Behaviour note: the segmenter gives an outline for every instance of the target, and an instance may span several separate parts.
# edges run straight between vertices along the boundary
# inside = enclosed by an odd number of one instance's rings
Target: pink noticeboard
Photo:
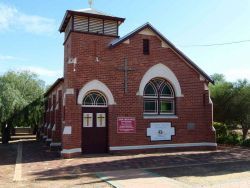
[[[136,133],[136,122],[134,117],[118,117],[117,120],[117,133]]]

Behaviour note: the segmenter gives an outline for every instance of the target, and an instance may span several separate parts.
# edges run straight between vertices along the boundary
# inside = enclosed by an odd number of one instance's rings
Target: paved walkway
[[[20,152],[21,144],[12,144],[8,146],[0,146],[0,173],[1,186],[8,187],[54,187],[56,181],[57,187],[111,187],[111,185],[119,187],[145,187],[154,184],[154,187],[165,187],[167,183],[169,188],[174,187],[182,187],[186,186],[197,187],[201,186],[204,187],[229,187],[239,183],[241,187],[245,186],[250,187],[248,180],[250,180],[250,150],[239,148],[221,148],[217,151],[208,152],[188,152],[166,153],[139,154],[135,155],[84,155],[78,158],[70,159],[61,159],[59,154],[55,152],[50,152],[48,147],[42,143],[34,141],[22,142],[22,153]],[[14,173],[17,179],[22,180],[16,183],[13,183]],[[225,181],[225,179],[236,180],[231,182]],[[6,177],[5,172],[9,172]],[[101,181],[106,180],[108,183]]]
[[[130,187],[132,186],[129,185],[138,183],[144,186],[150,185],[150,182],[153,182],[161,187],[167,183],[173,187],[181,187],[185,186],[198,187],[199,184],[204,186],[202,187],[216,186],[210,183],[213,181],[198,181],[199,179],[204,180],[204,177],[213,178],[213,174],[218,166],[222,165],[222,166],[218,174],[214,173],[216,175],[226,177],[217,181],[216,187],[217,186],[223,183],[226,187],[236,183],[234,182],[225,182],[224,179],[230,177],[225,175],[232,173],[240,173],[241,176],[244,171],[250,171],[250,149],[234,148],[221,148],[217,151],[195,152],[160,153],[129,155],[83,155],[82,157],[71,159],[61,159],[57,153],[50,152],[47,147],[40,143],[27,143],[24,144],[23,155],[23,177],[28,181],[36,180],[37,181],[44,181],[85,178],[96,174],[114,186],[125,187],[125,183]],[[188,169],[192,173],[186,175],[181,173],[184,169]],[[176,171],[175,176],[171,176],[172,169],[178,169],[181,171]],[[206,165],[213,167],[208,173],[203,169],[207,169]],[[247,168],[241,168],[232,165],[239,162],[239,166],[246,166]],[[227,166],[233,166],[234,168],[227,170]],[[165,173],[156,170],[158,169],[163,169]],[[241,184],[247,184],[247,182],[242,180]],[[98,182],[98,180],[93,179],[92,183]],[[245,176],[250,179],[250,173]],[[139,172],[140,178],[135,175]],[[192,169],[197,169],[193,173]],[[246,164],[240,164],[242,161]],[[203,176],[202,176],[198,173],[203,173]]]
[[[47,147],[39,143],[35,143],[35,148],[33,143],[25,143],[23,151],[23,161],[24,175],[28,178],[43,179],[53,174],[54,176],[73,175],[80,175],[84,173],[91,173],[107,171],[133,169],[154,169],[168,167],[181,167],[204,164],[225,163],[246,160],[246,161],[250,159],[250,150],[246,150],[238,148],[228,148],[210,152],[189,152],[167,153],[142,154],[134,155],[83,155],[82,157],[71,159],[61,159],[60,156],[55,153],[49,151]]]
[[[148,171],[137,169],[133,169],[135,170],[130,170],[110,171],[106,172],[98,173],[97,174],[101,179],[118,188],[130,188],[135,187],[152,188],[164,188],[162,187],[169,188],[182,188],[189,187],[189,186],[178,181],[165,177],[153,173]]]
[[[14,176],[13,180],[16,181],[21,181],[22,179],[22,144],[24,143],[20,142],[19,141],[17,151],[17,155],[15,169]]]

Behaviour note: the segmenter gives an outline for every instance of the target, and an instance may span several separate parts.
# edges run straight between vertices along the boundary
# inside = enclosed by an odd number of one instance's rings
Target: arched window
[[[92,92],[88,94],[84,97],[83,101],[83,105],[86,106],[91,106],[89,107],[96,106],[107,106],[106,98],[100,93],[98,92]]]
[[[158,115],[163,114],[174,114],[175,112],[175,96],[174,91],[171,85],[165,80],[161,78],[154,78],[148,82],[144,89],[144,114],[154,114]]]

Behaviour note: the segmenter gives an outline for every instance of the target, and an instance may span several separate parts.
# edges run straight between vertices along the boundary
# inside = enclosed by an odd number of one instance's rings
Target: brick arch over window
[[[183,97],[183,94],[182,94],[180,85],[178,80],[174,73],[166,66],[160,63],[160,64],[155,65],[148,70],[144,75],[140,83],[139,90],[137,94],[138,95],[143,96],[145,86],[149,83],[149,81],[155,78],[160,77],[165,79],[170,82],[170,83],[173,87],[176,97]]]
[[[116,104],[114,100],[114,98],[109,88],[103,83],[98,80],[93,80],[89,82],[82,87],[79,93],[77,101],[79,105],[80,104],[81,105],[85,96],[91,91],[93,90],[102,92],[106,97],[107,99],[108,105],[114,105]]]

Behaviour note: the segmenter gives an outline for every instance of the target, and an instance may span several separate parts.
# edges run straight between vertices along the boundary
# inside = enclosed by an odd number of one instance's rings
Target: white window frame
[[[169,82],[162,78],[155,78],[151,80],[146,84],[146,85],[144,89],[143,99],[144,97],[143,104],[143,115],[153,115],[157,116],[166,115],[176,115],[176,112],[175,93],[173,88]],[[150,99],[155,100],[156,100],[156,112],[146,112],[145,109],[145,101],[150,101]],[[161,101],[164,100],[168,100],[172,102],[172,107],[171,112],[161,112]],[[155,96],[145,95],[145,90],[148,85],[149,83],[154,89],[156,94]],[[163,90],[167,85],[172,93],[171,96],[163,96],[161,95]],[[160,85],[160,86],[158,89],[157,87],[153,81],[155,79],[162,79],[163,81]],[[165,84],[164,85],[164,86],[161,85]]]

